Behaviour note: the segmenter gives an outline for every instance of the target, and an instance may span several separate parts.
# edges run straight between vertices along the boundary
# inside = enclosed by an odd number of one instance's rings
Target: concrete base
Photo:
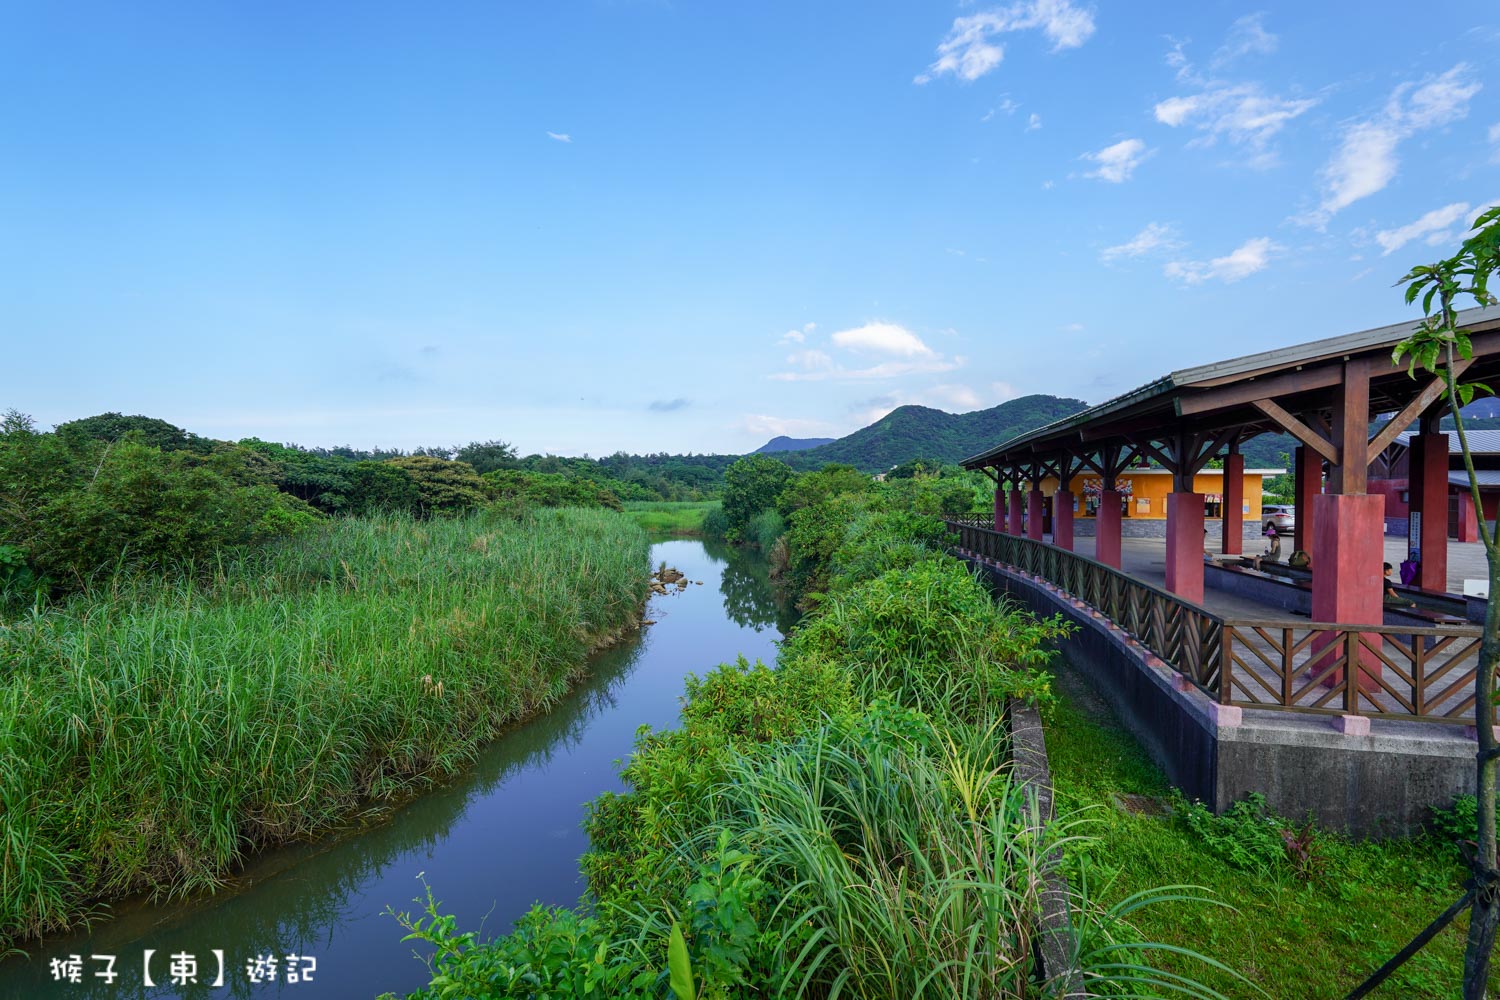
[[[1068,664],[1089,679],[1174,785],[1220,812],[1252,791],[1264,794],[1271,809],[1296,821],[1310,815],[1324,826],[1362,837],[1407,836],[1420,831],[1432,806],[1448,807],[1458,795],[1475,793],[1474,745],[1459,726],[1369,719],[1370,732],[1357,735],[1361,722],[1345,723],[1345,733],[1334,728],[1337,717],[1250,709],[1235,712],[1219,706],[1196,688],[1178,689],[1176,671],[1149,663],[1150,656],[1131,644],[1117,626],[1075,605],[1046,584],[994,566],[982,566],[992,585],[1038,616],[1065,615],[1076,627],[1058,646]]]

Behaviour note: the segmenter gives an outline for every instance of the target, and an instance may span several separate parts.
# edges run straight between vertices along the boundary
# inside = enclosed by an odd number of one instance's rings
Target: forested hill
[[[760,454],[799,451],[810,449],[834,442],[835,438],[792,438],[784,435],[775,437],[756,450],[755,454]]]
[[[957,415],[918,405],[901,406],[878,421],[832,443],[797,453],[797,465],[817,466],[829,462],[848,463],[868,472],[878,472],[917,457],[953,464],[1022,433],[1082,410],[1087,404],[1082,400],[1034,393],[987,409]]]

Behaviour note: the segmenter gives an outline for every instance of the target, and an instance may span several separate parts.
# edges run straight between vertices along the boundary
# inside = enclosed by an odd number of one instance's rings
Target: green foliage
[[[592,480],[573,478],[560,474],[526,472],[510,469],[487,472],[482,478],[488,483],[495,499],[503,503],[519,504],[525,507],[569,507],[602,508],[618,511],[624,509],[621,500],[614,492]]]
[[[0,429],[0,543],[21,550],[31,571],[60,589],[73,589],[116,569],[144,571],[208,561],[221,554],[230,556],[248,546],[304,528],[318,520],[309,506],[277,491],[252,453],[226,444],[206,453],[188,449],[165,450],[142,442],[134,431],[111,443],[76,432],[41,434],[20,414],[11,414]]]
[[[171,577],[119,578],[50,610],[12,618],[0,630],[0,845],[0,942],[64,927],[84,903],[138,892],[177,893],[214,886],[256,848],[321,833],[371,797],[395,797],[468,765],[479,747],[518,721],[550,707],[575,682],[591,649],[638,622],[646,587],[647,545],[641,530],[612,512],[544,511],[520,524],[482,515],[417,522],[407,518],[342,519],[216,568],[207,582]]]
[[[412,455],[386,460],[388,464],[409,474],[415,484],[419,500],[419,511],[423,517],[458,514],[486,504],[490,497],[489,489],[485,481],[466,463],[430,456]]]
[[[213,442],[190,433],[163,420],[140,415],[126,416],[115,411],[59,424],[55,430],[61,434],[77,434],[90,439],[110,443],[130,437],[140,443],[166,451],[187,450],[206,452],[212,449]]]
[[[729,529],[728,521],[721,504],[716,504],[705,513],[702,524],[702,530],[705,537],[718,540],[727,540]]]
[[[705,535],[705,519],[719,512],[718,502],[700,501],[694,502],[646,501],[625,502],[625,510],[628,516],[649,533],[657,535]]]
[[[727,525],[726,538],[731,541],[753,541],[749,532],[751,520],[763,511],[775,509],[777,498],[794,474],[790,467],[777,459],[761,455],[749,455],[738,460],[725,471],[722,499],[722,506]]]
[[[1431,828],[1439,840],[1450,847],[1456,853],[1461,853],[1461,845],[1474,842],[1478,839],[1478,797],[1473,795],[1462,795],[1457,797],[1448,809],[1432,808]]]
[[[787,523],[775,509],[760,512],[750,522],[744,536],[759,547],[762,552],[769,554],[775,544],[787,531]]]
[[[1206,850],[1233,866],[1248,871],[1266,874],[1288,861],[1281,833],[1290,826],[1286,821],[1269,813],[1264,795],[1253,792],[1217,816],[1200,802],[1189,802],[1179,794],[1173,798],[1173,811],[1197,835]]]
[[[776,499],[776,509],[782,518],[789,521],[797,511],[814,505],[841,494],[856,494],[868,490],[874,484],[870,478],[851,466],[831,463],[819,470],[799,474],[786,485]]]
[[[499,469],[513,468],[517,459],[516,449],[506,442],[498,440],[491,440],[483,442],[473,442],[456,450],[455,460],[469,464],[480,476]]]

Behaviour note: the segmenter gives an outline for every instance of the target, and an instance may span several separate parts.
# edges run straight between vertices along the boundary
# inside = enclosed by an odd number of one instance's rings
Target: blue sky
[[[215,437],[400,447],[503,437],[525,452],[748,451],[775,434],[841,436],[908,401],[963,412],[1036,391],[1100,400],[1175,368],[1409,318],[1394,282],[1410,266],[1449,252],[1476,211],[1500,197],[1500,10],[1490,3],[1157,4],[1023,0],[1014,4],[886,2],[713,4],[709,2],[0,4],[0,401],[47,424],[107,410],[148,413]]]

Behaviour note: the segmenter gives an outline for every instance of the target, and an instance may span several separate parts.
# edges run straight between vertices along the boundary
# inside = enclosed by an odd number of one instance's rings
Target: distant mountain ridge
[[[817,447],[834,442],[836,438],[793,438],[783,435],[775,437],[759,448],[753,454],[775,453],[801,451]]]
[[[829,443],[779,456],[796,468],[816,468],[830,462],[846,463],[873,474],[914,458],[924,458],[954,464],[1017,435],[1077,412],[1088,405],[1082,400],[1035,393],[987,409],[957,414],[918,405],[900,406],[871,425]]]

